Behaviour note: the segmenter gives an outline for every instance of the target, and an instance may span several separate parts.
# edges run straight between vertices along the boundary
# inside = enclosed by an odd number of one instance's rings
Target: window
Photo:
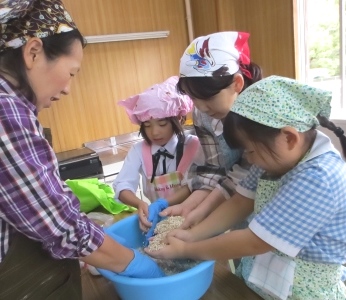
[[[332,110],[331,119],[346,120],[346,90],[345,63],[346,65],[345,46],[346,39],[345,32],[345,25],[346,21],[345,8],[345,0],[297,0],[298,23],[298,45],[299,53],[300,79],[317,87],[333,91]]]

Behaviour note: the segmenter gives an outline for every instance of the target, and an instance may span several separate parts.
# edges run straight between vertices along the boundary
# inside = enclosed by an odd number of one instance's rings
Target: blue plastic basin
[[[100,269],[99,272],[105,277],[113,283],[118,293],[122,300],[196,300],[201,298],[205,293],[211,284],[213,276],[215,261],[203,261],[190,269],[180,273],[161,278],[149,279],[142,279],[119,276],[112,272]],[[144,236],[140,230],[138,224],[138,215],[133,215],[117,222],[106,229],[126,239],[126,246],[134,248],[138,248],[142,246],[144,241]]]

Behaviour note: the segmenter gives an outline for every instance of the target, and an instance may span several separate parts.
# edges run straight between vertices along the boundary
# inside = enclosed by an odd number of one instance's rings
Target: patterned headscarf
[[[320,89],[304,84],[292,79],[278,76],[270,76],[255,83],[244,90],[237,98],[231,109],[231,111],[258,123],[271,127],[279,129],[288,126],[295,128],[298,132],[304,132],[310,129],[315,125],[319,125],[319,121],[316,117],[319,115],[329,118],[331,110],[331,106],[332,92]]]
[[[243,32],[219,32],[204,36],[198,37],[188,46],[180,60],[180,77],[208,77],[215,76],[215,71],[219,70],[222,67],[228,67],[227,74],[232,75],[241,69],[244,75],[251,78],[251,73],[241,66],[250,64],[250,52],[248,44],[249,33]]]
[[[52,35],[70,31],[77,28],[71,17],[62,4],[61,0],[44,0],[14,1],[9,0],[0,2],[0,30],[0,52],[1,52],[8,48],[18,48],[25,44],[30,37],[35,37],[44,38]]]

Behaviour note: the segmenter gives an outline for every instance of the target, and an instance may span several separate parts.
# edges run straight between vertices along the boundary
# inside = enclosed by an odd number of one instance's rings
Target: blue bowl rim
[[[215,265],[215,260],[208,260],[206,261],[202,261],[195,266],[187,270],[177,274],[169,275],[165,277],[155,278],[134,278],[118,275],[110,271],[102,269],[97,270],[106,278],[111,281],[115,283],[124,284],[128,284],[140,286],[147,286],[149,282],[153,284],[161,284],[170,283],[173,281],[180,281],[189,278],[194,275],[199,273]],[[114,223],[112,226],[118,227],[116,224],[120,224],[122,220],[130,221],[134,218],[138,218],[138,215],[133,215]],[[111,274],[111,278],[107,275]]]

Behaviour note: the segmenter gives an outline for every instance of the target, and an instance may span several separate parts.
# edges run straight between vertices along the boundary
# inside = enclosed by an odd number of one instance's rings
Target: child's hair
[[[187,116],[184,116],[180,117],[168,117],[164,119],[168,120],[172,125],[173,131],[177,136],[179,141],[183,143],[184,143],[185,137],[184,133],[183,124],[185,123],[186,117]],[[143,137],[146,142],[150,145],[151,145],[151,142],[146,133],[145,130],[144,122],[142,122],[140,126],[140,128],[139,132]]]
[[[234,112],[230,111],[227,115],[224,122],[223,135],[228,146],[232,148],[244,148],[243,142],[244,138],[252,141],[253,143],[263,145],[266,150],[275,158],[277,154],[272,150],[275,138],[281,133],[281,129],[270,127],[256,122],[246,118]],[[346,138],[343,131],[340,127],[336,127],[334,123],[333,123],[325,117],[317,116],[321,126],[327,128],[335,133],[339,137],[343,152],[344,157],[346,157]],[[314,126],[309,130],[304,132],[305,142],[310,144],[315,137],[316,131],[315,133],[316,126]]]
[[[194,98],[207,100],[232,84],[234,79],[234,74],[230,74],[227,67],[221,67],[221,68],[213,72],[213,76],[207,77],[180,77],[178,82],[177,87],[178,92],[184,95],[186,94]],[[242,74],[244,79],[244,86],[242,91],[254,83],[262,79],[263,76],[262,69],[256,64],[252,62],[247,65],[242,65],[242,68],[248,70],[252,78],[250,78]],[[236,73],[242,73],[241,69]]]
[[[335,124],[325,117],[319,115],[317,117],[319,121],[321,126],[326,128],[334,132],[335,135],[339,138],[343,153],[343,155],[346,159],[346,138],[342,129],[342,128],[336,126]]]

